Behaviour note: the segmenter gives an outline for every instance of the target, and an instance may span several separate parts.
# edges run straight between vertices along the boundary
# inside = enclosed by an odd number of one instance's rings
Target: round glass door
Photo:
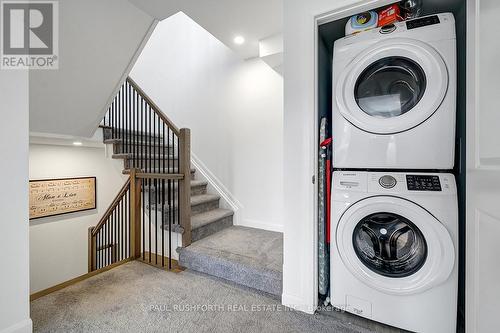
[[[431,117],[438,109],[445,97],[448,89],[448,71],[442,56],[430,45],[413,39],[391,38],[378,43],[366,49],[344,66],[338,68],[334,67],[334,77],[336,82],[334,88],[334,106],[346,120],[354,126],[366,132],[378,134],[394,134],[413,129]]]
[[[381,118],[390,118],[399,116],[409,111],[418,104],[422,97],[426,88],[426,77],[422,68],[415,61],[402,57],[386,57],[376,61],[365,69],[358,78],[354,90],[355,100],[362,111],[371,116]]]
[[[400,215],[392,213],[382,212],[368,215],[359,222],[354,229],[353,234],[353,246],[356,254],[363,264],[373,271],[381,275],[394,278],[406,277],[415,273],[424,265],[427,257],[427,245],[423,235],[416,225],[406,218]]]
[[[335,246],[344,266],[358,279],[367,285],[385,293],[400,295],[412,294],[426,290],[446,280],[451,273],[455,264],[455,250],[450,234],[443,224],[427,211],[415,203],[402,198],[387,196],[373,196],[356,202],[347,208],[340,218],[335,230]]]

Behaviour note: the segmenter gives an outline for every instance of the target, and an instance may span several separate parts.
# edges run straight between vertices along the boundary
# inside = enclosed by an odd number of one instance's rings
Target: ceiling
[[[168,0],[128,0],[133,4],[155,18],[162,20],[180,11],[184,12],[205,29],[238,54],[245,59],[259,56],[259,40],[282,32],[283,24],[283,0]],[[243,36],[246,41],[243,45],[236,45],[233,41],[237,35]]]
[[[144,12],[131,4],[126,0],[65,0],[60,2],[59,15],[59,70],[30,70],[29,76],[30,114],[30,132],[35,133],[46,133],[85,137],[92,136],[105,114],[107,104],[124,78],[128,68],[133,64],[142,44],[154,26],[154,19]]]

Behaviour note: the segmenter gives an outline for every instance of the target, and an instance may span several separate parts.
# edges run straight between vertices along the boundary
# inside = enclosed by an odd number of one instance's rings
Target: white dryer
[[[454,164],[456,113],[456,41],[454,17],[450,12],[393,24],[342,38],[335,42],[333,56],[333,111],[334,167],[342,168],[440,169],[445,170],[452,169]]]
[[[454,175],[441,173],[430,174],[338,171],[333,174],[331,246],[331,281],[332,305],[357,315],[400,328],[416,332],[451,333],[456,331],[458,279],[458,216],[457,195]]]

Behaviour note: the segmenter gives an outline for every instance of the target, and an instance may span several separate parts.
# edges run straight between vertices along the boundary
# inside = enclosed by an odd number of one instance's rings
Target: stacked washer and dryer
[[[331,249],[331,305],[363,317],[415,332],[456,332],[458,271],[458,221],[457,190],[454,176],[450,172],[454,165],[457,80],[455,22],[452,14],[444,13],[392,24],[342,38],[334,43],[333,66],[333,163]]]

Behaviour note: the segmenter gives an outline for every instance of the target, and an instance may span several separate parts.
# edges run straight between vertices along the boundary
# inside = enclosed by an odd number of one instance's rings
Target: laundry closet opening
[[[330,220],[332,231],[327,226],[328,220],[327,216],[333,214],[325,203],[321,203],[322,195],[326,196],[329,189],[326,182],[332,175],[333,170],[387,171],[396,172],[429,172],[440,174],[445,172],[452,173],[455,177],[457,185],[459,216],[459,272],[457,322],[458,332],[464,331],[465,313],[465,176],[466,168],[465,164],[466,98],[466,0],[423,0],[420,17],[444,13],[452,13],[455,18],[457,63],[456,92],[456,125],[454,147],[454,165],[450,167],[428,168],[423,165],[414,168],[406,166],[402,168],[381,168],[368,167],[340,168],[335,164],[329,142],[323,140],[331,137],[333,124],[332,109],[335,105],[338,90],[332,82],[334,41],[346,37],[346,26],[351,16],[321,24],[318,28],[317,41],[317,133],[316,137],[318,144],[314,147],[318,152],[318,182],[316,183],[318,196],[318,293],[320,305],[328,303],[331,289],[335,287],[335,272],[330,271],[330,252],[337,249],[330,249],[330,237],[335,237],[334,222]],[[398,93],[406,99],[401,108],[390,109],[391,99],[384,100],[385,106],[380,109],[380,101],[368,98],[372,89],[370,82],[363,84],[358,82],[352,85],[355,93],[367,97],[363,100],[356,98],[355,100],[362,111],[368,115],[374,115],[378,118],[387,118],[404,114],[420,102],[425,89],[432,89],[433,82],[422,74],[423,63],[403,57],[391,59],[393,67],[406,68],[406,72],[398,73],[405,79],[412,77],[414,82],[407,82],[405,87],[397,87]],[[383,85],[384,73],[380,70],[385,64],[381,61],[370,66],[358,76],[370,77]],[[387,135],[404,131],[404,128],[387,129]],[[415,119],[414,127],[428,120],[428,116],[421,119]],[[325,182],[322,182],[321,171],[330,168],[324,175]],[[373,8],[376,13],[390,5]],[[433,149],[433,147],[425,147],[418,153]],[[362,126],[352,120],[347,120],[355,126]],[[337,138],[333,133],[333,145]],[[322,161],[321,155],[328,157]],[[372,134],[379,129],[373,128]],[[330,161],[330,166],[325,162]]]

